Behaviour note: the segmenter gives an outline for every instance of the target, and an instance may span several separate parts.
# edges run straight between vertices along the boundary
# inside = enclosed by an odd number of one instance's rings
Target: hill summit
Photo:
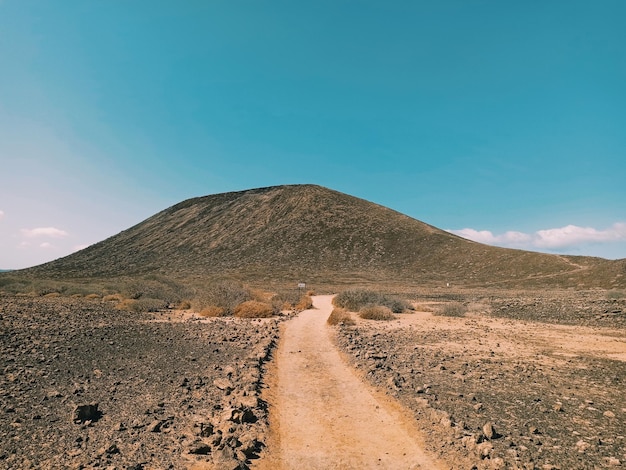
[[[625,260],[611,261],[585,257],[558,256],[493,247],[466,240],[390,209],[364,200],[316,185],[286,185],[198,197],[181,202],[114,236],[71,255],[27,270],[32,275],[70,279],[160,274],[183,280],[222,277],[233,277],[250,283],[269,284],[306,280],[327,284],[353,284],[374,282],[406,285],[451,283],[468,286],[570,285],[613,287],[624,283]]]

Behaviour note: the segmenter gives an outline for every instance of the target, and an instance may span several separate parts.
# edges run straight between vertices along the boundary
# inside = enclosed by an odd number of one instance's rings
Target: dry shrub
[[[241,318],[266,318],[270,317],[274,315],[274,310],[271,304],[265,302],[261,302],[253,300],[249,300],[251,301],[246,301],[237,306],[234,311],[234,316]]]
[[[365,307],[376,306],[386,306],[394,313],[401,313],[406,310],[411,308],[410,303],[405,300],[396,297],[365,289],[352,289],[341,292],[333,298],[333,305],[353,311],[359,311]]]
[[[491,307],[488,303],[484,302],[470,302],[467,308],[467,315],[475,316],[488,315],[491,311]]]
[[[306,293],[306,295],[310,297],[316,295],[314,290],[308,290]]]
[[[92,293],[93,294],[89,294],[84,298],[91,300],[99,299],[102,297],[98,294]]]
[[[359,313],[359,316],[364,319],[383,321],[386,321],[395,319],[395,316],[392,311],[389,307],[385,306],[377,305],[379,306],[371,306],[362,308]]]
[[[424,304],[419,303],[414,306],[414,310],[421,312],[434,312],[434,308],[431,306]]]
[[[203,317],[221,317],[226,316],[227,313],[225,309],[221,307],[215,306],[209,306],[199,311],[199,315]]]
[[[176,309],[181,310],[187,310],[191,309],[191,305],[190,301],[184,300],[177,305]]]
[[[435,315],[453,317],[464,317],[468,309],[465,305],[459,302],[449,302],[440,306],[433,312]]]
[[[51,292],[44,295],[45,298],[52,298],[59,297],[62,295],[58,292]]]
[[[351,316],[345,309],[341,308],[334,308],[331,313],[326,322],[330,325],[355,325],[355,321]]]
[[[303,295],[295,306],[296,310],[300,311],[309,309],[313,307],[313,303],[311,297],[307,295]]]
[[[207,307],[215,306],[223,308],[228,315],[232,314],[237,306],[242,303],[254,299],[251,291],[240,283],[233,281],[222,281],[208,285],[196,295],[193,304],[194,309],[200,311]]]
[[[117,302],[121,302],[123,301],[123,297],[119,294],[108,294],[110,295],[106,295],[101,299],[106,302],[110,302],[114,301]]]

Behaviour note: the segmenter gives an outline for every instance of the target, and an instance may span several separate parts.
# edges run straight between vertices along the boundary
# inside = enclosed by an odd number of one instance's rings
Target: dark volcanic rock
[[[257,356],[269,357],[278,335],[277,320],[218,319],[178,323],[159,321],[167,315],[129,313],[115,310],[106,303],[81,299],[11,297],[0,296],[0,469],[37,468],[185,468],[196,460],[207,461],[213,454],[236,442],[244,452],[232,452],[233,465],[247,466],[264,441],[267,428],[267,409],[260,397],[263,363]],[[222,422],[224,410],[235,409],[234,421]],[[222,390],[212,384],[226,378],[231,386]],[[201,445],[192,446],[185,443],[201,440]],[[251,445],[250,435],[259,441]]]

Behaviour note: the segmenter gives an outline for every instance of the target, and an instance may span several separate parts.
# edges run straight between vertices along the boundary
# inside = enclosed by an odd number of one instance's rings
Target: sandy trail
[[[419,432],[409,414],[388,398],[377,394],[360,380],[353,370],[346,364],[333,344],[326,321],[332,309],[331,296],[316,296],[313,301],[316,308],[302,312],[295,318],[286,323],[276,357],[272,395],[270,399],[274,446],[278,448],[271,457],[259,463],[258,468],[307,469],[430,469],[445,468],[438,462],[424,453]]]

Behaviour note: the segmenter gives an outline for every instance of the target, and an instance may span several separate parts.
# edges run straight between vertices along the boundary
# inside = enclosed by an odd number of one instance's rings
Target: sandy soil
[[[626,461],[626,396],[623,388],[626,377],[626,329],[595,326],[549,324],[527,320],[495,318],[487,315],[459,318],[439,317],[426,312],[399,315],[393,322],[376,322],[357,319],[357,326],[337,328],[339,345],[351,358],[351,363],[375,386],[393,396],[413,412],[414,419],[426,431],[427,450],[438,446],[441,455],[454,464],[451,468],[504,469],[587,469],[623,467]],[[497,431],[493,437],[486,436],[485,427],[488,423]]]
[[[284,325],[275,361],[272,383],[269,387],[274,389],[270,398],[270,416],[273,438],[272,453],[260,461],[257,468],[310,469],[368,469],[373,468],[414,469],[422,468],[429,469],[445,468],[423,451],[422,437],[413,420],[391,399],[375,392],[361,380],[342,358],[332,341],[326,321],[332,309],[331,296],[316,296],[314,300],[315,309],[305,311]]]

